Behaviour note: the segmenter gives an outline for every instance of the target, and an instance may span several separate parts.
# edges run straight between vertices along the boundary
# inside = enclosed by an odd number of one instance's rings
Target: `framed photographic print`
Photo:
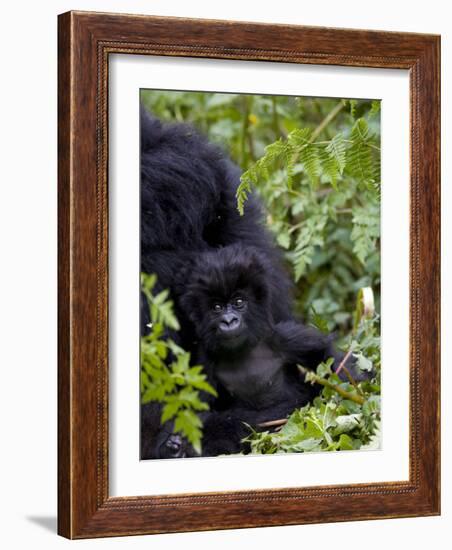
[[[75,538],[431,515],[440,511],[439,409],[439,36],[81,12],[59,15],[59,534]]]

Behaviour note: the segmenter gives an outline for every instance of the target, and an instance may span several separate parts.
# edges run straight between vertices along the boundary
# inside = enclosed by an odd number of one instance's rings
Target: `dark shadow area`
[[[25,519],[43,528],[48,531],[55,533],[57,532],[57,518],[54,516],[29,516]]]

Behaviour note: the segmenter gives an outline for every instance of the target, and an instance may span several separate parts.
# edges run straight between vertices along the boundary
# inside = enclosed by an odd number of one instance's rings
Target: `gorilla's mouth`
[[[242,327],[240,323],[239,325],[235,326],[237,327],[225,329],[220,326],[217,332],[218,336],[223,340],[234,340],[243,336],[243,332],[244,332]]]

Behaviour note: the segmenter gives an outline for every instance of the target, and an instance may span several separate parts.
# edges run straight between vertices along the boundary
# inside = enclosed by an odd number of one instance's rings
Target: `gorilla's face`
[[[186,286],[186,291],[181,300],[182,307],[194,324],[196,332],[204,349],[212,353],[223,353],[250,347],[256,344],[267,332],[271,323],[269,309],[269,295],[267,282],[268,274],[265,264],[254,248],[234,245],[201,255]]]
[[[210,331],[215,333],[218,346],[226,349],[235,348],[244,344],[248,338],[248,322],[247,315],[249,302],[245,297],[244,292],[239,291],[225,300],[221,299],[213,299],[211,306],[211,310],[208,316],[211,327]]]

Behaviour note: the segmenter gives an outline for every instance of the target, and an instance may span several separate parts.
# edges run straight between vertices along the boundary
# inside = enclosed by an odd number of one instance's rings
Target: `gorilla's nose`
[[[222,331],[227,332],[235,329],[238,328],[239,324],[240,324],[239,317],[234,313],[225,313],[222,317],[220,324],[220,328]]]

